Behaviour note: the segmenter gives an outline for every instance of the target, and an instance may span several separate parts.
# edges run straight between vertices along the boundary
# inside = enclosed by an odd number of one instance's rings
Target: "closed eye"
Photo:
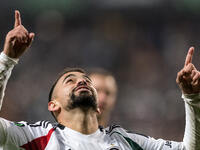
[[[69,79],[65,82],[68,83],[73,82],[73,80],[71,79]]]
[[[86,82],[91,83],[91,81],[87,79],[86,78]]]

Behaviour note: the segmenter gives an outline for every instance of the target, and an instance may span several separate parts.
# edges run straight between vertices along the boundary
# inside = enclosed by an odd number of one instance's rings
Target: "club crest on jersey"
[[[14,122],[15,125],[19,127],[24,127],[26,125],[22,124],[24,123]]]

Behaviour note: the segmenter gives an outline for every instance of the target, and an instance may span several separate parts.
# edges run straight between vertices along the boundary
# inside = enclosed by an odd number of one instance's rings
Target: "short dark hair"
[[[50,102],[52,99],[53,92],[58,81],[64,74],[71,72],[78,72],[86,74],[86,71],[84,69],[80,68],[66,68],[61,72],[59,73],[57,78],[54,82],[50,90],[48,98],[48,102]],[[53,113],[52,111],[51,113],[52,115],[56,121],[57,121],[57,120],[54,114]]]

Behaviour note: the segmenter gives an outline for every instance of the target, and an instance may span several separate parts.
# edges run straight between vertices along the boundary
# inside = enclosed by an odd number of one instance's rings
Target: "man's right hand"
[[[10,31],[8,33],[5,40],[3,52],[8,56],[12,58],[19,58],[27,49],[31,44],[35,35],[34,33],[29,33],[21,23],[21,18],[20,13],[17,9],[15,12],[15,23],[14,28]]]

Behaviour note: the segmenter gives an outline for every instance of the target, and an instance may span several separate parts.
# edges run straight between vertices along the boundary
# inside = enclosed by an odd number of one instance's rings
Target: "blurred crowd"
[[[177,15],[151,15],[147,13],[139,15],[139,10],[137,15],[133,14],[135,12],[111,10],[106,12],[102,11],[91,14],[83,15],[72,17],[68,17],[57,10],[46,10],[37,15],[30,16],[21,11],[22,17],[22,23],[26,26],[28,30],[35,32],[36,36],[32,46],[20,60],[18,65],[14,69],[6,90],[3,106],[0,115],[7,119],[15,121],[26,120],[30,122],[34,122],[40,120],[53,120],[47,109],[48,93],[59,72],[66,67],[82,67],[87,70],[91,68],[98,67],[104,68],[110,71],[115,75],[118,85],[118,96],[116,106],[112,114],[110,122],[119,124],[125,128],[134,132],[141,133],[155,137],[182,141],[185,123],[184,104],[181,98],[181,92],[175,82],[177,72],[183,67],[187,50],[191,45],[196,47],[196,53],[194,59],[194,63],[198,69],[199,63],[199,42],[200,36],[199,21],[190,15],[186,17]],[[0,25],[1,37],[1,48],[2,48],[5,35],[12,27],[14,16],[14,11],[9,10],[5,15],[1,14],[3,22]]]

